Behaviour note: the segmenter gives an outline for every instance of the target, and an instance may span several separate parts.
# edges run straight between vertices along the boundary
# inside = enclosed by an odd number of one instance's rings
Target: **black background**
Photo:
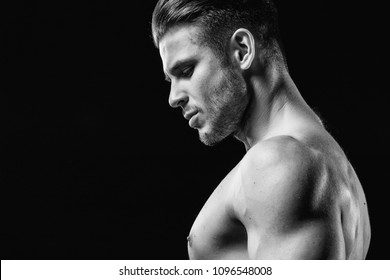
[[[2,68],[0,109],[4,114],[1,125],[1,259],[187,259],[186,237],[197,214],[211,192],[245,153],[244,145],[231,138],[215,147],[206,147],[198,141],[197,132],[188,127],[179,110],[172,110],[168,105],[169,84],[164,82],[159,54],[153,45],[150,33],[150,23],[155,1],[28,1],[11,1],[1,8],[1,43],[4,49],[1,53]],[[389,230],[387,226],[388,200],[386,193],[388,186],[388,100],[385,84],[384,42],[385,32],[384,18],[380,13],[385,9],[371,1],[364,4],[330,1],[278,1],[281,31],[291,75],[305,99],[320,115],[351,161],[365,189],[370,212],[372,236],[368,259],[387,259]]]

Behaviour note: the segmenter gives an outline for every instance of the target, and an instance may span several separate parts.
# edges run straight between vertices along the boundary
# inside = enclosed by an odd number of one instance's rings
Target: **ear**
[[[230,42],[230,47],[232,58],[235,63],[240,66],[241,70],[246,70],[250,68],[254,59],[255,55],[255,42],[254,38],[252,34],[249,30],[243,28],[237,29],[232,36]]]

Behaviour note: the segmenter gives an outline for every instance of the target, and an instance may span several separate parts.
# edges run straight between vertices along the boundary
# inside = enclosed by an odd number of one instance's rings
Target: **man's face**
[[[189,120],[189,126],[198,129],[200,140],[207,145],[212,145],[219,142],[229,135],[238,131],[245,110],[248,103],[248,99],[245,82],[241,75],[234,70],[232,66],[222,66],[221,61],[209,47],[196,43],[199,27],[191,25],[183,25],[181,26],[172,28],[160,41],[159,48],[165,74],[167,80],[171,82],[171,89],[169,97],[169,104],[173,107],[181,107],[183,111],[183,116]]]

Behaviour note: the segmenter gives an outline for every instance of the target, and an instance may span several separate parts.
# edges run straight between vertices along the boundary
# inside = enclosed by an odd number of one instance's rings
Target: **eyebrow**
[[[189,57],[191,58],[188,58],[176,61],[174,65],[167,71],[170,73],[174,75],[176,75],[173,73],[177,72],[178,69],[182,68],[182,67],[192,63],[196,60],[195,59],[194,57]],[[168,75],[167,72],[164,71],[165,79],[166,81],[170,82],[171,80]]]

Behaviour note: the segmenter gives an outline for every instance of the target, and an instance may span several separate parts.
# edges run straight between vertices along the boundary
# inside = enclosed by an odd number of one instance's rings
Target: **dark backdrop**
[[[197,132],[188,127],[179,110],[172,110],[168,105],[169,84],[164,82],[159,55],[150,38],[150,21],[155,1],[40,1],[36,2],[10,1],[2,7],[1,65],[5,71],[1,77],[1,111],[5,113],[1,119],[1,259],[187,259],[186,237],[197,214],[211,192],[245,153],[244,146],[236,140],[230,139],[215,147],[204,147],[198,140]],[[278,1],[281,29],[291,75],[305,99],[321,116],[330,131],[346,151],[365,189],[371,217],[372,239],[368,259],[388,259],[387,201],[388,173],[388,94],[385,90],[384,46],[385,26],[380,7],[372,1],[367,4],[341,4],[335,1]]]

